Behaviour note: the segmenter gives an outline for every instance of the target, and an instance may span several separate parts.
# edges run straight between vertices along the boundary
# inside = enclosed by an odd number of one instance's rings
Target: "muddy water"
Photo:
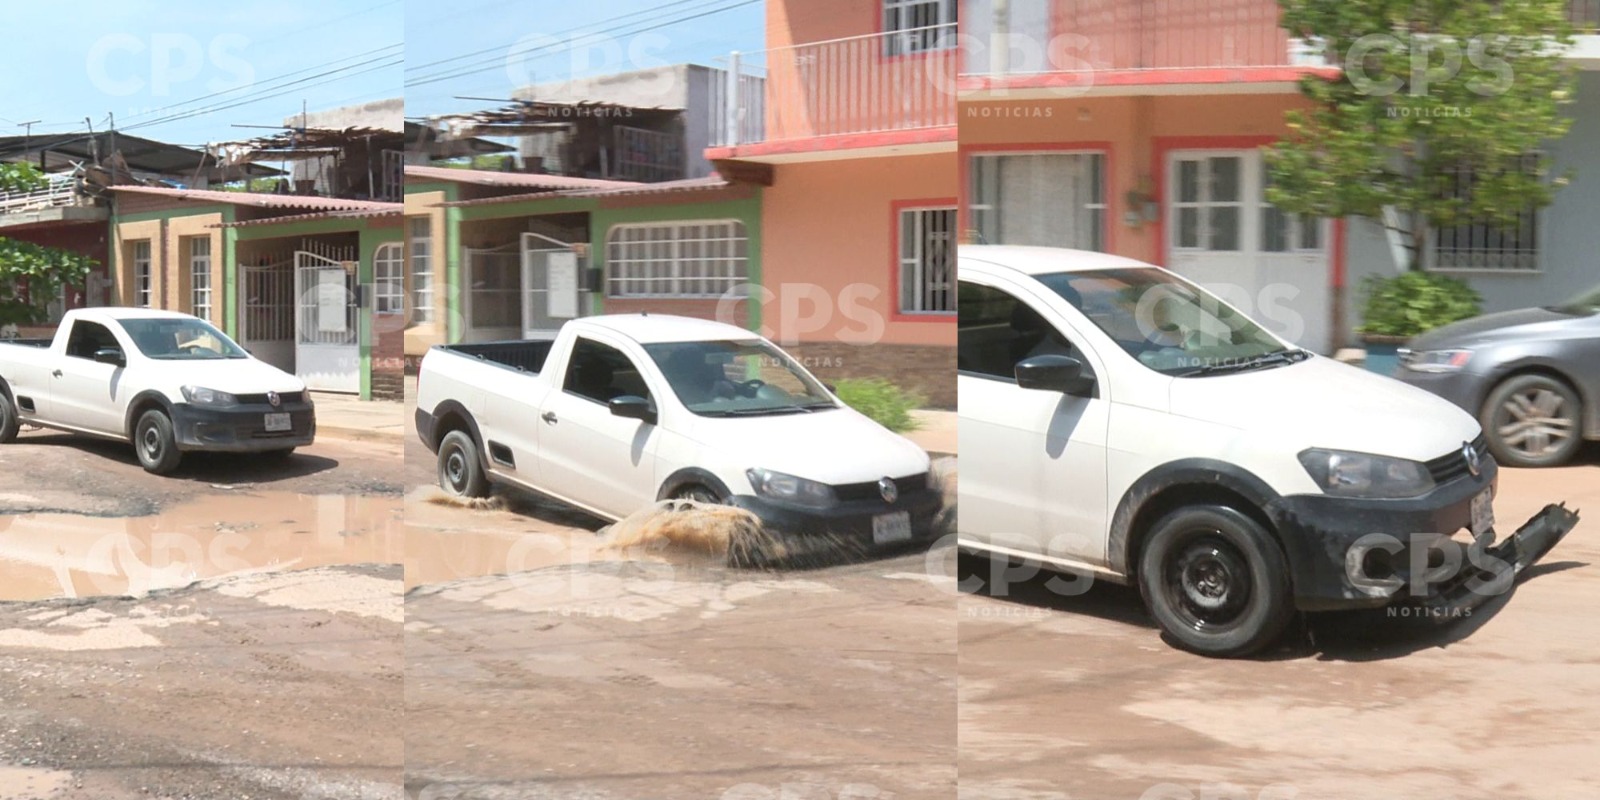
[[[37,798],[47,798],[58,792],[63,792],[73,784],[73,776],[70,772],[4,766],[0,764],[0,800],[33,800]]]
[[[155,590],[184,586],[201,579],[237,574],[359,563],[400,563],[404,543],[401,533],[402,502],[397,498],[241,492],[207,497],[172,507],[155,516],[123,519],[47,514],[0,517],[0,601],[107,595],[140,595]]]

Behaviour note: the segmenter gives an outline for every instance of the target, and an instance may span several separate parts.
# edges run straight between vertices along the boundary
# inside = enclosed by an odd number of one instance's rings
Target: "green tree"
[[[1292,35],[1325,48],[1343,69],[1337,78],[1307,77],[1300,86],[1313,107],[1286,115],[1290,134],[1267,151],[1271,182],[1267,198],[1287,211],[1323,217],[1364,216],[1398,233],[1410,251],[1410,268],[1424,269],[1431,230],[1482,222],[1510,228],[1527,209],[1547,206],[1567,177],[1550,175],[1550,159],[1541,149],[1566,134],[1571,122],[1560,110],[1572,97],[1575,72],[1561,53],[1573,40],[1564,0],[1280,0],[1283,27]]]
[[[37,323],[46,320],[48,305],[58,294],[63,285],[84,285],[95,260],[76,252],[8,238],[0,236],[0,325]],[[46,178],[32,164],[0,163],[0,192],[32,190],[46,186]]]

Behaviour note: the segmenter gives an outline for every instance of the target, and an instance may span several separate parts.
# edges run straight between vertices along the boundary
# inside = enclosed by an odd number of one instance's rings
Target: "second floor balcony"
[[[947,133],[953,142],[956,113],[956,78],[960,51],[955,23],[950,23],[734,54],[712,101],[712,148],[734,148],[743,151],[792,151],[867,146],[909,133],[912,138],[937,138]]]

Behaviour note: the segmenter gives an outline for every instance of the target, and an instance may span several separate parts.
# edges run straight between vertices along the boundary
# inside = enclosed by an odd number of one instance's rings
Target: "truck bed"
[[[529,374],[536,374],[541,371],[553,347],[553,341],[537,340],[514,340],[508,341],[450,345],[440,345],[439,349],[456,354],[494,363]]]
[[[37,348],[48,349],[54,342],[50,339],[27,339],[19,338],[17,339],[0,339],[0,344],[7,344]]]

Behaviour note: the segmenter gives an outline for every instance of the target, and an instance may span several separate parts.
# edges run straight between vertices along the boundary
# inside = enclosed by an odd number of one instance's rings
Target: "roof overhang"
[[[932,154],[956,152],[957,147],[956,125],[909,130],[839,135],[757,143],[730,147],[707,148],[704,156],[711,161],[738,161],[771,164],[786,164]]]
[[[1312,76],[1334,79],[1342,73],[1337,67],[1275,66],[1271,67],[1217,67],[1182,69],[1145,69],[993,76],[964,76],[957,81],[961,101],[989,101],[1071,99],[1087,97],[1202,95],[1276,94],[1298,93],[1301,79]]]

